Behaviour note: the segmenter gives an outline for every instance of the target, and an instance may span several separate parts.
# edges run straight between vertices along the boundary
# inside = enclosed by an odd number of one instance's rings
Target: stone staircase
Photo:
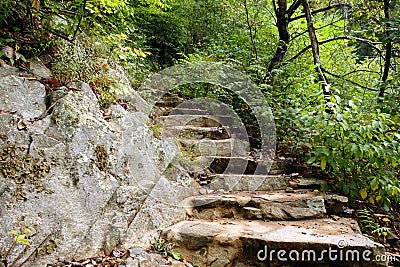
[[[182,203],[182,207],[186,209],[187,220],[171,226],[163,231],[162,236],[176,244],[175,249],[196,266],[226,267],[277,266],[386,266],[385,262],[375,261],[376,257],[385,256],[385,248],[363,236],[355,220],[343,217],[343,208],[347,203],[346,197],[319,192],[324,181],[313,178],[306,178],[290,173],[290,164],[284,160],[272,159],[268,161],[260,161],[256,150],[251,149],[247,136],[232,135],[232,118],[221,114],[209,114],[201,108],[179,107],[184,100],[170,93],[157,103],[158,111],[157,122],[163,125],[162,136],[176,139],[181,152],[182,164],[191,173],[207,168],[205,174],[194,178],[200,187],[204,188],[203,193],[186,199]]]

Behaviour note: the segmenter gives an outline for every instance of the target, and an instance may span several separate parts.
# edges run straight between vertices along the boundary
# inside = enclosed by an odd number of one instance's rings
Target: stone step
[[[172,108],[170,109],[171,115],[202,115],[215,116],[218,114],[213,114],[209,111],[205,109],[194,108],[190,108],[179,107],[175,108]]]
[[[281,175],[265,175],[225,174],[216,174],[212,179],[209,185],[210,189],[214,190],[235,191],[265,191],[282,190],[286,189],[289,185],[290,177]]]
[[[240,267],[268,266],[272,267],[283,266],[322,266],[326,267],[341,266],[386,266],[385,262],[373,261],[385,255],[385,249],[383,245],[374,242],[362,235],[355,220],[337,217],[297,221],[253,221],[220,219],[212,221],[183,221],[164,230],[161,235],[175,244],[174,250],[182,254],[184,258],[189,259],[198,266]]]
[[[284,174],[286,171],[287,162],[273,160],[271,163],[271,161],[268,163],[272,164],[269,170],[269,172],[266,164],[267,162],[264,163],[247,157],[215,157],[210,166],[210,169],[214,172],[220,174],[220,173],[233,174],[266,174],[275,175]],[[243,166],[245,166],[245,169],[243,173]]]
[[[173,93],[167,93],[158,101],[157,101],[155,105],[161,107],[175,107],[179,105],[183,102],[186,101],[178,95]]]
[[[161,105],[159,106],[155,106],[157,107],[156,112],[159,116],[163,116],[182,115],[195,115],[200,116],[198,115],[209,116],[213,116],[215,115],[206,110],[202,109],[190,108],[177,107],[165,106]]]
[[[171,115],[167,116],[160,116],[157,120],[165,126],[163,127],[174,126],[182,126],[187,125],[199,127],[222,127],[221,123],[218,122],[217,118],[212,118],[207,116],[197,115]]]
[[[327,217],[328,211],[333,212],[339,211],[339,214],[328,214],[331,215],[339,215],[344,205],[348,204],[348,198],[302,190],[298,190],[288,194],[284,191],[264,192],[260,193],[236,192],[229,194],[212,194],[195,196],[187,198],[185,202],[188,206],[187,212],[189,217],[196,219],[216,219],[227,218],[271,221],[272,220],[300,220]],[[336,207],[331,209],[330,205]]]
[[[190,126],[174,126],[168,127],[168,126],[163,128],[163,137],[179,137],[183,139],[202,139],[206,138],[216,140],[229,139],[230,137],[227,131],[224,127],[197,127],[188,125]]]
[[[183,139],[179,141],[179,145],[184,149],[187,148],[191,148],[193,158],[194,157],[207,156],[230,157],[234,156],[239,157],[243,157],[248,156],[250,150],[250,146],[249,142],[244,141],[236,139],[227,139],[219,140],[203,139],[199,140],[187,139]]]
[[[327,187],[328,186],[326,180],[317,178],[301,177],[293,177],[290,182],[290,186],[293,188],[304,189],[316,189],[320,190]]]
[[[225,126],[240,125],[236,119],[230,116],[226,115],[216,115],[218,116],[199,114],[170,114],[175,112],[173,110],[168,116],[162,116],[158,117],[158,121],[166,126],[178,126],[189,125],[201,127],[218,127]]]
[[[158,107],[175,107],[181,104],[183,101],[182,99],[168,98],[167,99],[163,99],[159,101],[157,101],[155,105]]]

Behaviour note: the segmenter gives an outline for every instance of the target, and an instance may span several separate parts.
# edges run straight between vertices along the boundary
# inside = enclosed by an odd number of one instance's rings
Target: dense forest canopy
[[[11,64],[23,65],[26,57],[49,54],[53,56],[52,66],[55,74],[62,84],[79,78],[87,81],[97,93],[104,108],[119,99],[112,86],[115,81],[100,70],[113,62],[122,65],[130,76],[132,85],[138,88],[148,74],[180,62],[207,61],[219,61],[245,72],[261,89],[273,110],[277,127],[278,153],[294,155],[308,164],[317,166],[335,181],[334,187],[352,197],[363,199],[388,211],[400,202],[399,168],[400,160],[399,110],[400,89],[398,69],[400,32],[400,2],[392,0],[353,1],[317,0],[243,0],[239,1],[227,0],[82,0],[68,1],[46,0],[3,0],[0,9],[0,46],[4,48],[0,55]],[[185,89],[187,97],[196,95],[200,89],[190,90]]]

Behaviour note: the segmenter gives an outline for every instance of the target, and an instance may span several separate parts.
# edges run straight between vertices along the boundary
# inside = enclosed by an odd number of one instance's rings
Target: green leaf
[[[183,260],[183,256],[178,252],[174,251],[171,251],[169,252],[172,257],[176,260]]]
[[[340,96],[336,95],[334,95],[334,97],[337,103],[340,104],[341,103],[341,99]]]
[[[393,159],[392,157],[391,162],[392,167],[396,167],[397,165],[396,159],[394,157]]]
[[[355,153],[359,150],[357,145],[353,143],[351,145],[350,151],[354,153]]]
[[[320,166],[323,171],[326,167],[327,162],[325,157],[323,157],[321,158],[321,162]]]
[[[28,235],[28,236],[32,234],[32,230],[28,229],[30,228],[25,228],[23,231],[24,234]]]
[[[25,245],[30,246],[29,240],[26,237],[26,235],[19,235],[15,237],[15,241],[18,243],[20,243]]]
[[[315,162],[316,158],[317,157],[310,157],[307,161],[306,163],[309,164],[311,164]]]
[[[24,63],[28,61],[26,59],[22,54],[18,53],[15,54],[19,54],[18,55],[22,62],[24,62]]]
[[[364,188],[359,191],[360,195],[362,198],[363,199],[365,199],[367,196],[368,195],[366,189]]]
[[[13,230],[8,233],[15,235],[19,235],[19,233],[15,230]]]

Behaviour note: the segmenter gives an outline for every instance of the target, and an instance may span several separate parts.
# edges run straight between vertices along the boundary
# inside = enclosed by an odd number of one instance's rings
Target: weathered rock
[[[214,172],[219,174],[223,173],[228,174],[260,174],[279,175],[285,173],[286,164],[283,162],[273,160],[267,161],[259,161],[246,157],[242,157],[234,156],[230,157],[224,156],[214,157],[210,167]]]
[[[29,68],[31,72],[40,78],[44,78],[48,79],[48,78],[52,77],[52,73],[45,65],[40,58],[33,58],[29,60]]]
[[[144,113],[151,108],[147,102],[131,87],[130,79],[129,78],[121,66],[114,63],[111,63],[112,67],[108,70],[110,77],[114,77],[118,82],[118,86],[121,92],[125,92],[120,95],[121,99],[125,101],[127,105],[128,110],[137,111],[142,111],[135,114],[137,118],[143,122],[147,121],[147,114]]]
[[[23,77],[19,77],[17,68],[8,67],[1,68],[0,75],[0,109],[4,112],[14,113],[18,114],[21,119],[27,121],[41,115],[46,110],[45,99],[45,95],[46,93],[44,85],[35,80],[28,80]]]
[[[158,235],[160,230],[183,219],[185,214],[178,206],[179,201],[190,195],[192,191],[178,190],[179,183],[165,179],[162,174],[178,149],[173,143],[156,139],[143,121],[145,114],[126,110],[119,106],[113,106],[111,119],[106,122],[101,113],[95,96],[87,84],[81,83],[71,85],[76,91],[59,90],[61,98],[54,99],[52,112],[46,116],[45,90],[42,84],[22,78],[16,69],[7,67],[0,69],[0,164],[0,255],[8,255],[6,260],[18,266],[25,261],[31,266],[45,266],[59,258],[64,259],[84,258],[101,253],[109,253],[117,247],[129,247],[133,245],[147,246],[152,238]],[[20,244],[13,246],[13,237],[9,232],[13,230],[20,232],[27,228],[32,230],[29,247]]]
[[[249,151],[249,143],[241,140],[230,139],[216,140],[205,139],[199,140],[194,140],[191,139],[187,140],[181,140],[180,143],[182,153],[185,153],[185,151],[190,151],[192,157],[206,156],[210,156],[227,157],[234,156],[243,157],[248,155]]]
[[[224,125],[228,126],[233,124],[234,119],[230,116],[226,116],[218,115],[220,116],[203,115],[198,115],[190,114],[186,115],[178,114],[170,114],[167,116],[161,116],[156,120],[165,125],[171,126],[190,125],[200,127],[220,127]],[[176,113],[173,109],[171,113]]]
[[[315,219],[291,222],[284,221],[270,222],[234,220],[236,221],[220,220],[211,222],[199,221],[184,221],[170,227],[163,231],[163,236],[178,245],[175,249],[201,266],[283,266],[300,266],[340,266],[386,266],[385,262],[372,261],[377,256],[385,255],[385,250],[383,246],[370,240],[362,235],[359,230],[356,221],[347,219],[340,219],[336,221],[331,219]],[[196,239],[201,240],[201,242],[193,244]]]
[[[320,218],[327,215],[325,204],[325,199],[332,199],[333,195],[327,195],[319,193],[296,191],[293,193],[286,193],[282,192],[275,192],[259,194],[253,194],[245,192],[237,192],[234,194],[216,194],[202,195],[190,197],[185,201],[190,208],[187,212],[190,217],[198,219],[208,219],[224,218],[247,219],[278,220],[300,220],[314,218]]]
[[[296,178],[291,181],[291,185],[295,188],[302,189],[317,189],[319,190],[324,187],[327,187],[327,183],[325,180],[316,178],[308,178],[298,177],[300,178]]]
[[[286,188],[289,184],[289,178],[281,175],[256,175],[246,174],[242,175],[232,174],[217,174],[212,179],[210,184],[210,188],[214,190],[221,189],[227,191],[264,191],[281,190]]]
[[[187,125],[189,126],[167,126],[163,128],[163,135],[166,137],[177,137],[184,138],[199,139],[206,138],[218,140],[227,139],[230,137],[228,133],[225,128],[221,127],[199,127],[193,126]]]

